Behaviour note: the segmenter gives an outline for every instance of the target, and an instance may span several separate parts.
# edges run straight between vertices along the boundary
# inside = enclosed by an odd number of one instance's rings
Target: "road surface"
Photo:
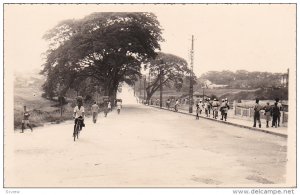
[[[233,187],[284,186],[286,171],[287,140],[281,137],[222,124],[204,119],[197,120],[193,117],[173,112],[166,111],[141,105],[124,105],[120,115],[114,111],[106,118],[100,113],[97,124],[93,124],[91,118],[86,118],[86,126],[81,133],[78,141],[74,142],[72,137],[73,125],[72,120],[61,124],[47,126],[34,129],[32,134],[28,129],[24,134],[18,133],[5,133],[5,146],[4,177],[5,187]]]

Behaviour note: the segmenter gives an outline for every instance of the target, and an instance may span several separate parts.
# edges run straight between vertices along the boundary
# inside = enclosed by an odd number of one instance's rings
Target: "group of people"
[[[79,119],[83,119],[80,121],[82,121],[80,129],[81,131],[82,127],[85,127],[84,120],[84,109],[82,101],[82,97],[78,96],[80,97],[77,97],[77,105],[74,109],[74,113],[73,117],[75,118],[75,122],[74,127],[75,129],[76,124]],[[92,117],[93,123],[96,123],[97,121],[98,114],[100,109],[96,101],[95,100],[93,104],[91,107]],[[104,104],[104,116],[107,117],[107,113],[111,111],[112,111],[112,105],[110,101],[105,101]],[[122,107],[122,102],[118,101],[116,101],[116,105],[118,114],[120,114],[120,111]]]
[[[281,116],[282,104],[280,103],[278,98],[276,98],[274,104],[275,105],[270,105],[269,101],[265,106],[261,106],[259,103],[259,99],[256,99],[256,102],[254,108],[254,122],[253,127],[256,127],[257,120],[258,122],[259,128],[261,128],[261,122],[260,118],[261,110],[264,110],[264,114],[266,119],[266,128],[269,128],[269,123],[271,120],[272,117],[272,122],[271,127],[276,127],[274,128],[280,127],[280,120]]]
[[[217,98],[214,98],[212,101],[210,98],[206,98],[204,101],[200,100],[196,105],[196,119],[199,119],[200,115],[201,115],[203,110],[204,110],[206,117],[210,117],[212,112],[212,115],[215,120],[216,119],[218,118],[218,114],[220,110],[221,116],[220,120],[227,120],[227,114],[230,107],[227,98],[226,99],[222,99],[220,104]]]
[[[74,124],[74,129],[78,121],[80,122],[80,129],[81,131],[82,127],[85,127],[84,119],[85,117],[85,109],[83,105],[83,98],[80,96],[79,95],[76,99],[76,105],[74,108],[73,112]],[[31,126],[29,121],[30,113],[26,110],[26,106],[24,106],[24,109],[22,123],[22,129],[21,133],[24,133],[24,129],[26,128],[27,125],[33,132],[32,126]],[[92,106],[91,107],[92,117],[93,123],[96,123],[97,121],[98,114],[100,109],[96,101],[94,101]],[[106,101],[105,103],[104,101],[104,116],[107,117],[107,113],[110,111],[112,111],[112,105],[110,101]],[[120,113],[122,106],[122,102],[120,101],[116,101],[116,105],[118,114],[120,114]]]

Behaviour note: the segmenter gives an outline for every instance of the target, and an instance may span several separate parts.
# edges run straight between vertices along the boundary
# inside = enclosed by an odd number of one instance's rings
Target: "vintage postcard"
[[[122,4],[13,4],[5,3],[4,8],[3,32],[4,37],[4,188],[203,188],[214,189],[223,188],[282,188],[286,190],[296,188],[296,4]]]

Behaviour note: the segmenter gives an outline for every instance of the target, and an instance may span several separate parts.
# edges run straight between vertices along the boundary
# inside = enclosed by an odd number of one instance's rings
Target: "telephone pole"
[[[164,68],[160,67],[160,108],[162,108],[163,98],[162,99],[163,93],[163,69]],[[162,63],[163,65],[163,62]]]
[[[191,59],[191,63],[190,78],[190,83],[189,98],[189,113],[192,113],[193,111],[193,66],[194,50],[194,37],[192,34],[192,41],[191,54],[190,52],[191,56],[190,55]]]

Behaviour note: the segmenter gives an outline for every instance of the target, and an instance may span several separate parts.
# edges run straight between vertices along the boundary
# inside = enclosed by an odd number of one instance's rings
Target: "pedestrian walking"
[[[108,102],[105,101],[104,104],[103,110],[104,108],[103,112],[104,110],[104,116],[107,117],[108,111]]]
[[[206,99],[204,105],[205,113],[207,118],[209,115],[209,101],[210,100]]]
[[[24,133],[25,126],[27,126],[31,129],[31,133],[33,130],[31,126],[29,121],[30,113],[26,110],[26,106],[24,106],[24,109],[22,123],[22,129],[21,133]]]
[[[270,103],[268,101],[267,104],[264,108],[265,112],[264,114],[266,118],[266,128],[269,128],[269,122],[271,119],[271,111],[272,107],[268,104]]]
[[[209,97],[208,100],[208,114],[210,118],[210,115],[212,107],[212,102],[213,102]]]
[[[110,100],[107,105],[108,111],[112,111],[112,108]]]
[[[196,120],[199,120],[200,108],[199,104],[197,104],[196,107]]]
[[[175,112],[178,112],[179,103],[178,98],[175,103],[175,104],[174,108]]]
[[[275,101],[276,102],[279,109],[279,111],[283,111],[282,110],[282,105],[279,101],[279,98],[276,98]],[[278,119],[277,117],[278,124],[277,122],[278,127],[280,127],[280,123],[281,113],[279,112]]]
[[[275,103],[271,110],[272,120],[272,127],[273,127],[277,128],[278,124],[278,117],[280,114],[280,110],[278,106],[278,104],[276,101]]]
[[[203,104],[201,99],[198,104],[199,108],[199,114],[201,115],[204,105]]]
[[[223,120],[223,118],[226,122],[227,118],[227,114],[229,107],[228,102],[225,101],[225,99],[222,99],[222,102],[220,108],[221,115],[221,119],[219,120]]]
[[[214,99],[212,104],[213,114],[213,118],[216,119],[217,119],[218,115],[218,110],[220,105],[218,100],[215,98]]]
[[[170,102],[171,104],[170,99],[167,99],[166,104],[167,109],[171,108],[170,107]]]
[[[93,119],[93,123],[96,123],[97,121],[98,114],[99,110],[99,106],[97,104],[95,100],[94,103],[91,108]]]
[[[256,122],[257,120],[259,124],[259,128],[261,128],[261,126],[260,113],[261,107],[259,103],[259,99],[256,99],[256,102],[254,108],[254,123],[253,127],[256,127]]]
[[[117,111],[119,115],[122,107],[122,103],[123,102],[119,101],[117,103]]]

